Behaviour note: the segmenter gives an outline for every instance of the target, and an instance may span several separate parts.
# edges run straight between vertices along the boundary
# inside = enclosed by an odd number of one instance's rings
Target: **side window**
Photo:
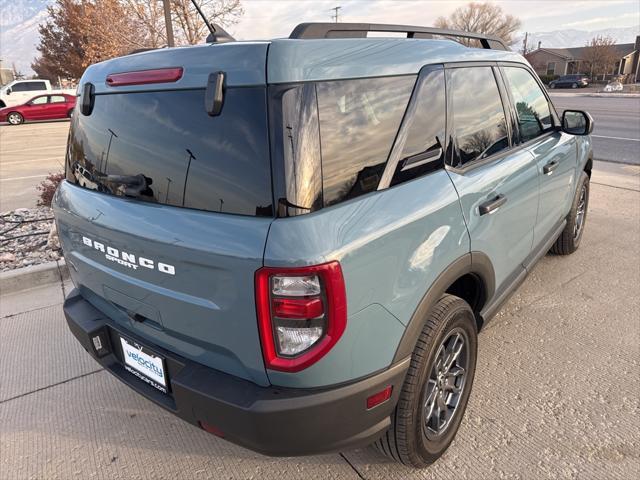
[[[538,84],[529,72],[525,69],[512,67],[506,67],[503,69],[516,109],[521,139],[522,143],[530,140],[553,128],[553,124],[549,104]]]
[[[412,102],[414,103],[411,108],[413,115],[405,121],[408,122],[406,140],[395,172],[390,185],[395,185],[423,175],[434,170],[434,165],[443,167],[446,117],[446,101],[444,71],[440,70],[431,71],[420,77]]]
[[[456,143],[454,150],[453,166],[461,167],[471,162],[483,159],[499,152],[509,147],[509,141],[505,113],[492,68],[488,67],[466,67],[450,69],[447,73],[448,90],[451,101],[453,122],[454,126],[452,134]]]
[[[66,102],[66,98],[64,96],[60,95],[52,95],[50,98],[50,103],[64,103]]]
[[[28,82],[20,82],[22,83],[17,83],[10,87],[13,92],[22,92],[29,91]]]
[[[383,172],[392,145],[408,103],[416,78],[415,76],[403,76],[324,82],[319,82],[317,86],[318,110],[321,142],[324,204],[329,205],[376,190]]]
[[[34,98],[31,102],[31,104],[35,105],[39,105],[46,104],[47,102],[47,96],[42,96]]]
[[[46,90],[46,87],[44,82],[30,82],[26,85],[28,85],[28,89],[31,91],[35,91]]]

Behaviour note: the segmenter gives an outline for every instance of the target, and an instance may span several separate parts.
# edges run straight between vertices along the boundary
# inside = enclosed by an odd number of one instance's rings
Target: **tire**
[[[575,83],[573,83],[571,86],[571,88],[575,89],[579,86]]]
[[[548,86],[552,89],[556,88],[555,87],[555,83],[554,85],[553,83]]]
[[[568,255],[576,251],[579,247],[584,230],[587,216],[589,197],[589,176],[583,171],[580,177],[570,212],[567,218],[567,224],[550,251],[555,254],[560,255]]]
[[[464,414],[472,386],[476,363],[477,349],[477,328],[474,314],[468,304],[460,298],[452,295],[445,294],[434,307],[427,318],[413,353],[409,369],[396,407],[391,417],[390,429],[373,445],[383,454],[401,463],[418,468],[422,468],[436,461],[446,450],[454,438]],[[446,404],[456,403],[455,408],[450,412],[447,407],[445,415],[450,414],[449,419],[443,422],[438,433],[434,429],[434,416],[441,420],[440,412],[429,417],[428,424],[425,420],[428,410],[425,405],[435,405],[440,402],[430,400],[438,397],[438,380],[433,380],[435,373],[448,357],[448,349],[457,345],[458,336],[463,342],[455,364],[450,365],[448,380],[441,384],[447,395]],[[460,369],[462,362],[466,367],[461,375]],[[456,396],[451,387],[460,389]],[[453,385],[447,381],[453,379]]]
[[[7,116],[7,121],[12,125],[18,125],[23,123],[24,121],[24,117],[18,112],[10,112]]]
[[[67,113],[67,116],[70,120],[73,116],[73,109],[70,109]]]
[[[0,101],[0,109],[3,108],[7,107],[6,106],[5,102],[1,100]]]

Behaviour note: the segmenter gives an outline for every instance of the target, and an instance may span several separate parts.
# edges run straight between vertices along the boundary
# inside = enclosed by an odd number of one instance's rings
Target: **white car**
[[[63,93],[75,95],[75,90],[53,90],[49,81],[42,79],[33,79],[29,80],[15,80],[0,88],[0,108],[23,104],[32,98],[41,95],[49,93]]]

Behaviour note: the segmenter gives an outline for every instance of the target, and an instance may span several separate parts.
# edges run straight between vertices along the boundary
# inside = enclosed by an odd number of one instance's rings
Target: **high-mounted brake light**
[[[281,371],[296,372],[308,367],[324,356],[336,343],[346,328],[346,295],[344,281],[340,264],[335,261],[320,265],[296,268],[283,268],[263,267],[256,272],[256,304],[263,355],[267,368]]]
[[[166,68],[126,72],[109,74],[106,79],[107,86],[118,86],[139,85],[159,83],[169,83],[178,81],[183,75],[183,67]]]

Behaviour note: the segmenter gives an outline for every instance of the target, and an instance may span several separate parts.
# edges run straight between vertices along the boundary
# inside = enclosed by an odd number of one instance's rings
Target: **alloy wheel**
[[[456,328],[447,335],[438,348],[432,368],[425,386],[423,413],[423,432],[428,439],[432,439],[441,435],[445,432],[457,410],[465,387],[469,358],[469,342],[465,332],[461,328]]]
[[[13,125],[17,125],[21,123],[22,121],[22,119],[20,115],[16,113],[10,113],[8,117],[8,122]]]

